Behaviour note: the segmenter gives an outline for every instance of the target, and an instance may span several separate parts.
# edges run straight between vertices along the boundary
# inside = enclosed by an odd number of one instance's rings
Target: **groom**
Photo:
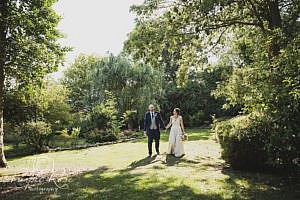
[[[160,128],[165,130],[165,126],[161,118],[160,113],[156,112],[153,104],[150,104],[149,107],[149,111],[145,113],[144,124],[144,132],[148,137],[148,147],[149,157],[151,157],[152,153],[152,147],[153,139],[155,142],[155,148],[158,156],[160,154],[159,149],[160,132]]]

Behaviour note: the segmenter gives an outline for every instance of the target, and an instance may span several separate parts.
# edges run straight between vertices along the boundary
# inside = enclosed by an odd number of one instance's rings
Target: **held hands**
[[[166,135],[168,132],[168,128],[166,126],[165,131]]]

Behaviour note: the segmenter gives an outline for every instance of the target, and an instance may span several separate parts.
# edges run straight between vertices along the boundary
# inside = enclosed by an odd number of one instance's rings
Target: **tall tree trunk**
[[[5,167],[7,166],[7,162],[5,158],[4,149],[4,139],[3,141],[4,133],[4,128],[3,115],[4,105],[5,85],[5,74],[4,70],[6,62],[6,46],[7,22],[6,24],[7,16],[7,0],[1,0],[0,3],[0,12],[1,16],[0,23],[0,167]]]
[[[282,21],[281,19],[279,5],[278,0],[270,0],[268,5],[269,13],[268,19],[269,25],[270,30],[274,31],[274,30],[283,28],[282,27]],[[279,37],[277,34],[278,33],[271,33],[274,34],[272,40],[269,51],[270,53],[271,58],[277,57],[279,55],[281,47],[280,48]]]
[[[3,139],[4,135],[4,131],[3,124],[4,126],[3,119],[4,101],[4,92],[5,94],[4,79],[5,79],[4,74],[4,69],[2,61],[0,61],[0,167],[6,167],[7,165],[7,163],[4,152],[4,141]]]

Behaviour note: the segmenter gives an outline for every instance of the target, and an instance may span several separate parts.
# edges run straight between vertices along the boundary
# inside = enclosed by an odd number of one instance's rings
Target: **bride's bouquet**
[[[185,133],[184,132],[181,136],[181,140],[183,141],[187,141],[188,139],[188,135]]]

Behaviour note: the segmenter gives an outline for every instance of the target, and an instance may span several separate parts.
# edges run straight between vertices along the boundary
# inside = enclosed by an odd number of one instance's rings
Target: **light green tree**
[[[158,98],[162,94],[163,76],[164,76],[162,70],[155,69],[148,65],[140,63],[136,64],[121,56],[115,56],[111,55],[107,57],[98,57],[81,55],[76,60],[74,64],[65,73],[65,78],[63,83],[70,91],[71,104],[77,109],[86,113],[90,112],[94,107],[101,104],[107,97],[106,90],[111,92],[116,99],[119,114],[123,114],[127,111],[136,111],[136,118],[142,118],[148,104]]]
[[[3,127],[3,110],[5,106],[4,102],[5,88],[10,83],[21,85],[25,88],[28,83],[41,82],[45,74],[56,71],[67,49],[60,46],[57,41],[57,39],[63,36],[56,28],[60,18],[55,12],[52,7],[56,0],[40,0],[36,1],[14,0],[1,0],[0,5],[0,166],[4,168],[7,164],[4,154]]]

